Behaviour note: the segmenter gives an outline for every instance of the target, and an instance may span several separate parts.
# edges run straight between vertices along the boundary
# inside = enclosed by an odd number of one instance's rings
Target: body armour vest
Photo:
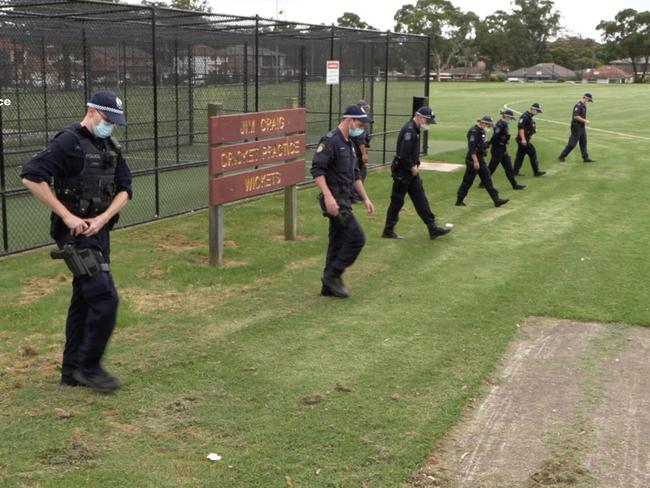
[[[64,128],[57,136],[65,132],[73,134],[77,140],[84,154],[84,164],[81,173],[76,176],[54,179],[54,187],[57,198],[74,214],[80,217],[94,217],[105,211],[110,205],[115,195],[115,168],[119,150],[117,144],[109,139],[104,149],[98,149],[90,139],[72,128]]]

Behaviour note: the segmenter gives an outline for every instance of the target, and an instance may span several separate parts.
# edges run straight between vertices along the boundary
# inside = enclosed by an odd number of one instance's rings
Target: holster
[[[341,225],[345,225],[350,214],[351,210],[347,208],[339,206],[339,211],[338,215],[334,216],[328,213],[327,210],[324,199],[324,196],[321,192],[318,196],[318,200],[322,211],[322,215],[325,217],[336,220]]]
[[[72,273],[75,278],[80,278],[91,277],[100,272],[110,272],[110,268],[108,264],[104,262],[101,252],[91,249],[77,249],[74,243],[66,243],[62,249],[53,250],[50,254],[53,259],[63,259],[65,263]]]

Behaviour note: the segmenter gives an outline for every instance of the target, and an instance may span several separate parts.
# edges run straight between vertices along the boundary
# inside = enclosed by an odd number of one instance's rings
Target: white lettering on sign
[[[0,106],[7,106],[7,107],[11,105],[11,100],[9,99],[4,99],[0,98]]]

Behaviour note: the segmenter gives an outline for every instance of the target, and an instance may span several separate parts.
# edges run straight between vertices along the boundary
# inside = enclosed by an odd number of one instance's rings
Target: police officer
[[[435,223],[435,216],[431,210],[429,203],[425,194],[422,181],[419,175],[420,157],[420,136],[421,130],[428,130],[430,124],[436,124],[435,116],[430,107],[422,106],[414,115],[401,129],[397,139],[396,154],[391,168],[393,180],[391,199],[387,212],[385,226],[382,234],[383,238],[402,239],[394,230],[399,218],[399,213],[404,204],[406,194],[408,193],[419,216],[428,228],[430,239],[434,239],[451,231],[451,229],[438,227]]]
[[[357,156],[357,163],[359,166],[361,181],[365,183],[365,180],[367,176],[367,166],[369,159],[368,152],[371,136],[369,126],[366,126],[362,134],[356,137],[352,137],[351,139],[355,145]],[[362,99],[357,102],[357,105],[363,109],[368,114],[370,114],[370,107],[367,101]],[[355,190],[353,193],[353,203],[363,201]]]
[[[352,212],[351,205],[352,193],[355,189],[364,203],[369,215],[374,214],[374,207],[367,195],[360,174],[355,146],[351,139],[362,135],[366,124],[372,120],[359,105],[351,105],[346,109],[338,126],[321,138],[312,162],[311,173],[321,192],[319,199],[323,213],[329,220],[329,240],[322,282],[321,295],[347,298],[349,293],[341,278],[346,268],[352,265],[360,253],[365,243],[365,235],[361,226]]]
[[[464,198],[466,197],[472,185],[477,174],[493,201],[496,207],[500,207],[509,201],[508,199],[500,199],[497,189],[495,189],[486,163],[484,157],[487,151],[487,145],[486,130],[495,125],[490,115],[484,115],[481,119],[477,120],[475,125],[470,128],[467,134],[468,146],[468,150],[465,161],[466,165],[466,170],[461,184],[457,192],[456,206],[465,206]]]
[[[61,384],[72,386],[83,385],[102,392],[114,391],[120,387],[120,381],[102,368],[101,360],[115,325],[118,302],[118,295],[109,269],[110,255],[109,231],[118,219],[118,213],[131,197],[131,173],[120,151],[120,146],[111,136],[114,125],[126,125],[122,102],[113,92],[101,91],[94,94],[87,106],[87,112],[81,122],[62,129],[54,138],[45,150],[32,157],[22,168],[21,177],[25,186],[52,211],[50,232],[59,247],[63,249],[67,265],[73,271],[72,296],[66,323],[66,340],[61,371]],[[53,180],[54,192],[49,186]]]
[[[586,118],[587,114],[587,102],[593,102],[593,98],[591,93],[585,93],[574,107],[572,115],[571,126],[571,132],[569,140],[566,146],[557,159],[561,162],[565,162],[566,158],[579,141],[582,158],[585,163],[596,162],[590,159],[587,148],[587,140],[586,125],[590,125],[590,121]]]
[[[515,178],[510,155],[508,153],[508,145],[510,138],[509,125],[514,118],[514,112],[509,109],[501,110],[501,119],[497,121],[489,145],[491,153],[491,159],[488,167],[490,174],[494,173],[500,163],[503,167],[507,177],[514,190],[522,190],[527,187],[518,183]]]
[[[521,115],[518,122],[518,133],[516,139],[518,147],[514,165],[514,173],[517,177],[523,164],[524,156],[528,154],[535,177],[540,177],[547,173],[540,170],[536,150],[531,141],[532,137],[536,132],[536,124],[533,118],[535,114],[544,112],[539,102],[534,102],[528,110]]]

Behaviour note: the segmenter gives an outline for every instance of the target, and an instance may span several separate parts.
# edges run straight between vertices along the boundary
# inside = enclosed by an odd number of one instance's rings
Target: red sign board
[[[306,124],[306,110],[302,108],[294,109],[278,110],[262,112],[221,116],[209,118],[209,144],[239,141],[247,139],[270,137],[304,131]]]
[[[286,164],[269,167],[250,172],[217,178],[211,178],[210,183],[210,205],[214,206],[283,188],[287,186],[297,184],[305,179],[305,160],[298,160]]]
[[[304,157],[306,153],[306,134],[298,134],[291,136],[260,140],[254,142],[210,147],[210,174],[218,174],[243,169],[249,167],[267,163],[285,161]]]

